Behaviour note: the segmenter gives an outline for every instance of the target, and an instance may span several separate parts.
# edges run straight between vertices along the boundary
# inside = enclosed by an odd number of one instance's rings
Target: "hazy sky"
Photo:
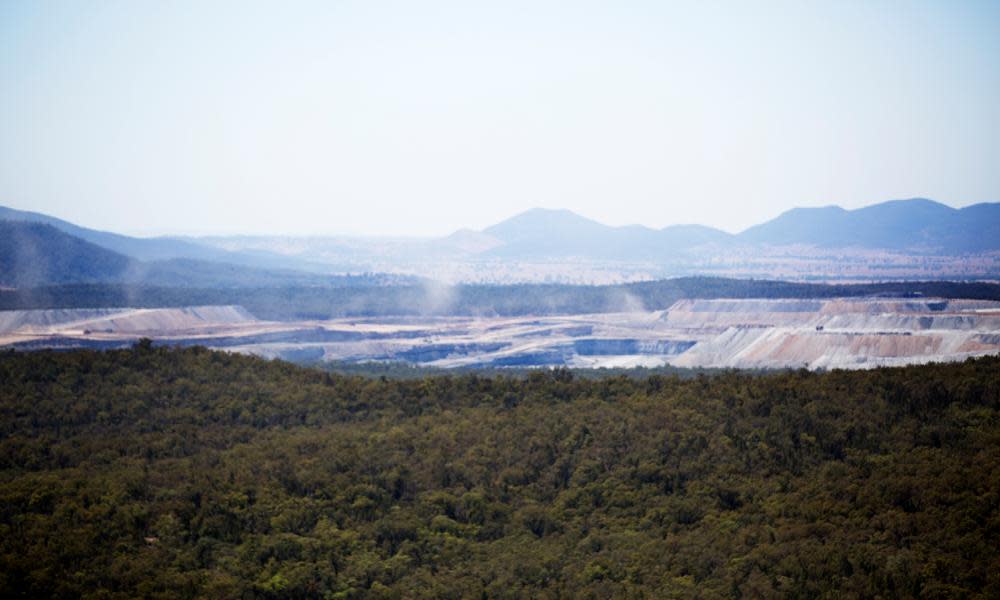
[[[567,208],[609,224],[641,223],[652,226],[696,222],[736,231],[794,206],[838,204],[851,208],[894,198],[925,196],[956,206],[1000,199],[1000,1],[669,2],[503,1],[216,2],[0,0],[0,204],[49,213],[84,225],[130,233],[304,233],[443,234],[463,226],[480,228],[534,206]]]

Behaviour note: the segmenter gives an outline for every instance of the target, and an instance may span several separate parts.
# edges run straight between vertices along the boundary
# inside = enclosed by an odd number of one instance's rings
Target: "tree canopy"
[[[0,592],[4,597],[165,598],[672,598],[984,598],[1000,596],[1000,358],[987,358],[954,364],[816,374],[804,371],[757,375],[729,372],[710,376],[583,379],[566,370],[538,371],[518,378],[469,374],[400,380],[340,375],[201,348],[169,349],[140,344],[128,351],[0,353]]]

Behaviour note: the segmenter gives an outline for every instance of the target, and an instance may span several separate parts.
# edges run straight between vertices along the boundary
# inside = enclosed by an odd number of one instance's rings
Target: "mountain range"
[[[771,220],[734,234],[700,225],[675,225],[659,229],[636,225],[611,227],[566,210],[532,209],[479,231],[464,229],[442,238],[395,240],[324,237],[294,238],[259,236],[188,238],[167,237],[141,238],[85,228],[45,214],[0,207],[0,286],[18,287],[65,283],[118,282],[192,286],[228,286],[321,285],[339,284],[336,273],[391,270],[395,263],[420,261],[444,265],[450,261],[517,262],[564,260],[614,262],[676,262],[686,256],[790,247],[847,248],[935,257],[986,254],[993,262],[1000,251],[1000,203],[984,203],[957,209],[925,198],[885,202],[850,211],[836,206],[792,209]]]
[[[611,227],[586,218],[567,210],[532,209],[483,230],[482,234],[499,241],[483,253],[489,256],[522,259],[575,257],[603,260],[647,260],[667,257],[681,251],[707,244],[729,244],[735,237],[723,231],[699,225],[675,225],[658,230],[638,225]]]
[[[1000,251],[1000,203],[984,203],[958,209],[927,199],[910,199],[890,201],[854,210],[847,210],[837,206],[792,209],[771,220],[734,234],[702,225],[672,225],[659,230],[637,225],[619,227],[606,226],[566,210],[532,209],[486,229],[482,232],[501,241],[487,252],[497,256],[535,257],[576,256],[598,258],[655,258],[705,246],[725,247],[780,246],[800,245],[827,248],[856,248],[936,255],[953,255]]]
[[[100,247],[140,261],[154,261],[172,259],[185,259],[218,262],[264,268],[283,269],[312,270],[317,266],[295,258],[273,253],[260,253],[231,251],[191,239],[176,237],[136,237],[82,227],[67,221],[41,213],[14,209],[0,206],[0,221],[47,224],[60,231]]]
[[[982,203],[958,209],[927,199],[911,199],[890,201],[854,210],[848,210],[835,206],[793,209],[768,222],[749,228],[738,236],[742,242],[774,245],[809,244],[824,247],[858,247],[899,251],[950,255],[996,251],[1000,248],[1000,203]]]

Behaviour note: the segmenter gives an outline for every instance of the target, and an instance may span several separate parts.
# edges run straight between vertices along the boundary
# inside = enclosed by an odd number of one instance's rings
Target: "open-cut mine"
[[[662,311],[531,317],[406,317],[284,322],[259,320],[238,305],[151,309],[101,309],[0,311],[0,345],[18,350],[85,347],[102,348],[127,346],[143,336],[159,344],[198,345],[297,361],[399,361],[436,367],[489,366],[653,367],[658,366],[749,368],[858,368],[949,360],[1000,353],[1000,302],[933,299],[853,299],[683,300]]]

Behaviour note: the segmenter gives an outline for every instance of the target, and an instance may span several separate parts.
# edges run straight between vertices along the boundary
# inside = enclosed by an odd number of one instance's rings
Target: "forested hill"
[[[800,372],[758,376],[730,373],[712,377],[580,380],[567,371],[538,372],[521,379],[464,376],[395,381],[340,376],[204,349],[170,350],[143,345],[116,352],[0,353],[0,592],[3,597],[207,598],[636,598],[996,598],[1000,592],[1000,359],[988,358],[957,364],[819,374]]]
[[[122,254],[101,245],[67,233],[53,225],[27,221],[9,221],[0,219],[0,287],[18,288],[31,296],[33,288],[65,285],[84,288],[95,285],[107,289],[155,286],[183,295],[185,288],[209,287],[226,289],[263,287],[302,286],[326,288],[355,285],[412,284],[418,280],[413,277],[386,274],[336,275],[276,268],[266,268],[180,257],[161,260],[146,261]]]
[[[78,238],[68,235],[49,225],[34,223],[23,223],[0,220],[0,286],[29,287],[50,284],[121,281],[135,262],[127,257]]]

